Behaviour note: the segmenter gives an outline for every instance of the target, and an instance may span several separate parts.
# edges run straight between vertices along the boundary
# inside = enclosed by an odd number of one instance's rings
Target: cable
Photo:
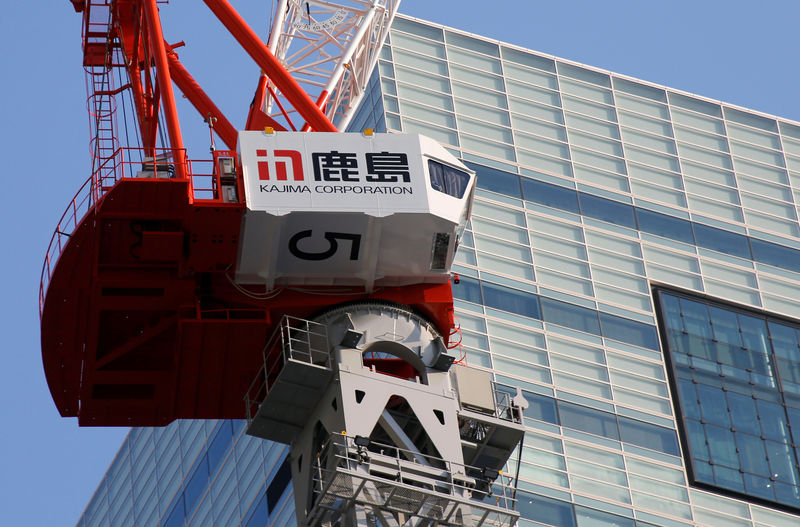
[[[158,138],[160,142],[162,150],[167,150],[171,147],[165,137],[164,132],[166,125],[163,109],[164,104],[160,104],[160,110],[158,116],[158,120],[159,124],[158,129]]]
[[[312,295],[327,296],[363,296],[367,292],[363,290],[353,290],[352,288],[344,289],[335,289],[333,288],[325,290],[317,289],[307,289],[299,287],[283,287],[260,293],[256,293],[243,287],[232,279],[230,275],[225,274],[226,278],[235,289],[247,297],[258,300],[269,300],[275,298],[281,293],[286,290]],[[382,288],[377,288],[373,292],[379,292]]]
[[[142,147],[143,145],[140,130],[139,114],[133,96],[133,89],[126,90],[129,98],[132,116],[132,120],[136,123],[134,127],[134,134],[136,139],[137,153],[138,151],[139,162],[143,162]],[[130,72],[126,69],[126,74],[128,75],[128,79],[130,82]],[[141,72],[137,81],[141,83]]]
[[[512,501],[516,500],[517,491],[519,482],[519,478],[521,462],[523,448],[524,438],[524,433],[519,442],[519,450],[517,463],[516,469],[515,484],[512,495]]]
[[[284,291],[284,288],[273,289],[262,294],[252,292],[244,288],[240,285],[235,282],[228,274],[225,274],[226,279],[233,285],[235,289],[244,295],[250,298],[258,300],[269,300],[277,297],[280,293]]]
[[[132,115],[133,120],[136,124],[134,126],[134,134],[136,141],[137,150],[139,159],[138,158],[139,163],[143,161],[142,150],[142,139],[140,133],[140,129],[138,117],[138,114],[133,96],[132,90],[127,90],[127,95],[129,99]]]
[[[125,102],[125,93],[120,93],[120,96],[122,108],[123,126],[124,131],[126,140],[126,146],[130,147],[131,143],[130,144],[129,132],[128,128],[127,109]],[[124,86],[121,68],[118,68],[117,71],[118,75],[118,79],[120,86]],[[124,91],[124,92],[128,91],[127,87]],[[127,69],[126,74],[127,76]]]

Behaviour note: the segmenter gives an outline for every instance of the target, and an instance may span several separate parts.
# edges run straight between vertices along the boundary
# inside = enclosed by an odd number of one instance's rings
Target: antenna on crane
[[[214,117],[209,113],[205,120],[208,124],[210,140],[210,145],[209,150],[212,155],[216,151],[214,136],[214,125],[218,118]]]

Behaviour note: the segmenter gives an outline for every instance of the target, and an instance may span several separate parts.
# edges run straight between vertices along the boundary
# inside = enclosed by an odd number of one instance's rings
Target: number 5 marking
[[[329,245],[327,250],[320,252],[312,253],[301,250],[298,245],[301,240],[312,237],[312,230],[308,229],[297,233],[290,238],[288,246],[290,253],[299,259],[314,261],[320,261],[330,258],[337,252],[339,247],[338,240],[347,240],[351,242],[349,260],[358,260],[361,240],[361,235],[357,234],[334,232],[325,232],[323,236],[328,241]]]

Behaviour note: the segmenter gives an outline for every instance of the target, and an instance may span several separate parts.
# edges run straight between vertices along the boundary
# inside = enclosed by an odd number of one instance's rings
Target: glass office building
[[[592,526],[791,526],[800,522],[800,284],[800,125],[410,18],[398,16],[367,94],[349,128],[418,132],[437,139],[477,171],[479,190],[457,260],[456,308],[469,365],[492,370],[498,382],[522,387],[529,401],[519,483],[520,525]],[[161,429],[133,429],[77,525],[256,526],[295,525],[286,447],[244,436],[242,421],[186,421]]]

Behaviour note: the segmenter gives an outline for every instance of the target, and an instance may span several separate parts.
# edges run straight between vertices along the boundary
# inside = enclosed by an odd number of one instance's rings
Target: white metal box
[[[277,285],[339,285],[362,286],[369,290],[378,285],[396,286],[418,283],[441,283],[448,279],[458,239],[468,219],[475,182],[475,175],[434,140],[415,134],[375,134],[311,133],[242,131],[239,135],[238,149],[242,167],[247,209],[245,214],[236,272],[236,282],[263,285],[270,289]]]

